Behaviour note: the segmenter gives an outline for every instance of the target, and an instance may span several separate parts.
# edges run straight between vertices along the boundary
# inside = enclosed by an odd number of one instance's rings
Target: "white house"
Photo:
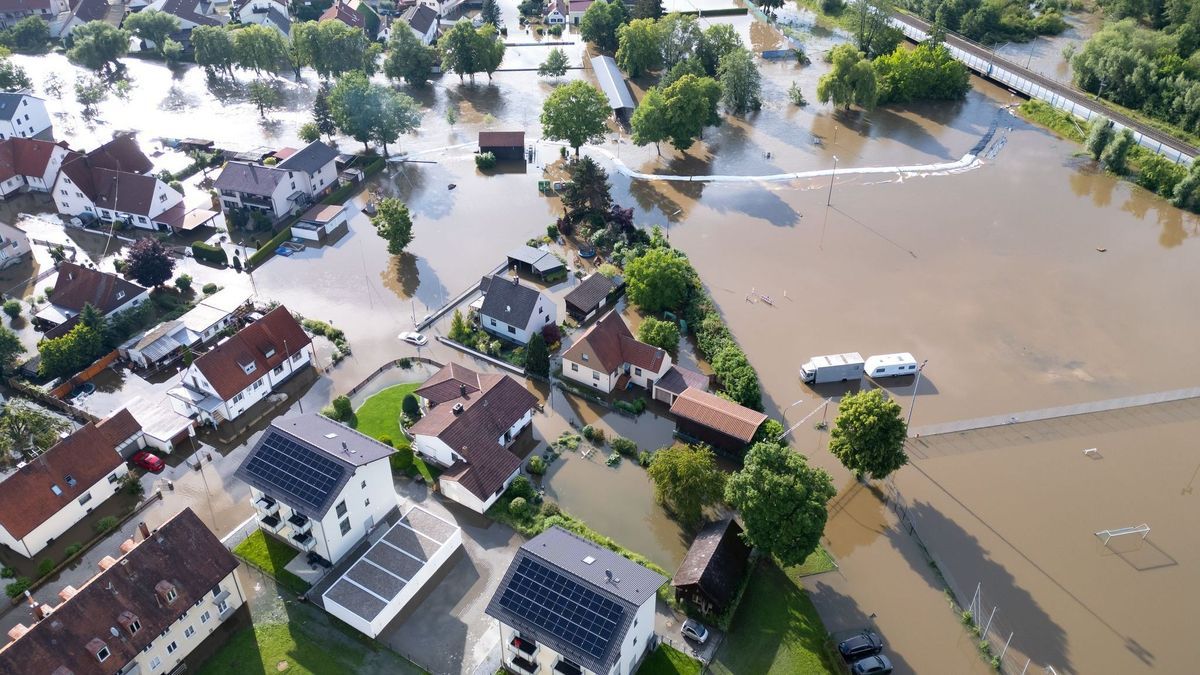
[[[246,598],[235,575],[239,562],[189,508],[170,518],[152,533],[142,524],[140,541],[128,540],[121,544],[119,557],[106,556],[99,563],[100,572],[78,587],[66,586],[58,592],[59,604],[55,605],[31,599],[32,626],[19,624],[7,632],[11,642],[0,648],[0,673],[106,674],[183,672],[182,662],[204,644],[201,653],[212,653],[215,646],[206,639],[236,612]],[[212,640],[223,641],[229,632],[221,631]]]
[[[290,36],[291,22],[287,2],[279,0],[238,0],[232,4],[231,15],[243,24],[255,24],[267,26],[275,29],[281,33],[285,38]]]
[[[540,332],[545,326],[555,323],[557,318],[557,307],[550,298],[533,287],[521,284],[518,277],[507,278],[501,275],[482,278],[480,289],[485,294],[479,310],[479,323],[484,330],[513,342],[526,345],[535,332]]]
[[[544,23],[548,25],[561,25],[567,23],[569,12],[568,6],[566,0],[553,0],[549,5],[543,17]]]
[[[30,242],[25,232],[13,225],[6,223],[0,222],[0,270],[8,268],[21,262],[31,251]]]
[[[0,543],[30,559],[118,491],[121,478],[129,471],[123,457],[144,446],[141,427],[128,411],[123,410],[96,423],[89,423],[47,450],[34,460],[25,463],[0,483]]]
[[[223,168],[213,185],[219,192],[223,210],[242,208],[258,210],[278,220],[312,203],[337,186],[336,150],[319,141],[314,141],[275,166],[268,166],[246,162],[229,162]]]
[[[88,305],[92,305],[104,315],[109,316],[134,309],[149,298],[149,290],[115,275],[66,261],[58,264],[56,282],[47,295],[48,303],[36,312],[33,318],[34,326],[45,331],[45,337],[54,338],[64,334],[74,327],[78,314]]]
[[[235,287],[226,287],[207,297],[202,298],[195,306],[180,318],[188,330],[195,335],[198,343],[203,344],[217,337],[219,333],[234,324],[249,304],[251,295],[248,290]]]
[[[311,199],[316,200],[336,187],[338,174],[336,164],[338,153],[336,149],[318,140],[310,143],[278,163],[277,169],[293,172],[299,176],[306,192]]]
[[[49,141],[12,136],[0,142],[0,197],[7,197],[19,191],[49,192],[53,185],[64,160],[69,156],[70,152],[65,146]]]
[[[75,0],[68,11],[61,14],[54,20],[50,22],[50,36],[56,38],[66,38],[77,28],[89,22],[106,19],[109,9],[109,3],[105,0]],[[140,8],[137,4],[131,3],[125,7],[134,12]],[[138,0],[142,5],[149,4],[142,0]]]
[[[632,675],[656,642],[654,628],[657,591],[668,579],[620,555],[556,526],[522,544],[484,612],[498,621],[502,659],[505,669],[515,673],[556,673],[588,675]]]
[[[525,387],[506,375],[481,374],[451,362],[439,370],[415,391],[425,414],[407,430],[414,438],[415,451],[427,460],[446,468],[439,478],[440,490],[448,497],[480,514],[493,504],[519,471],[521,460],[508,449],[530,423],[537,400]]]
[[[13,137],[34,138],[49,141],[52,137],[52,122],[43,99],[26,92],[17,92],[13,93],[0,93],[0,140]]]
[[[437,10],[427,5],[421,4],[410,7],[402,14],[401,18],[418,38],[426,45],[431,45],[437,40],[439,27],[439,18]]]
[[[52,21],[55,17],[69,9],[68,0],[0,0],[0,28],[9,27],[29,16],[36,16],[48,22]]]
[[[589,7],[593,4],[594,0],[568,0],[569,14],[569,22],[573,25],[578,25]]]
[[[196,359],[181,375],[180,384],[168,392],[174,410],[182,415],[197,418],[200,422],[217,425],[224,421],[235,419],[255,404],[268,396],[293,375],[307,369],[313,361],[312,340],[284,306],[279,306]]]
[[[180,30],[189,31],[200,25],[215,26],[221,26],[228,22],[228,17],[217,12],[214,7],[214,3],[207,0],[155,0],[148,7],[174,16],[179,20]]]
[[[72,152],[63,162],[53,188],[53,195],[59,214],[75,217],[87,212],[106,222],[122,221],[143,229],[170,231],[182,228],[187,210],[183,203],[183,195],[148,173],[153,165],[144,155],[131,135],[125,134],[86,154]]]
[[[319,414],[311,413],[274,420],[234,474],[251,486],[251,500],[256,510],[258,526],[303,552],[314,552],[334,565],[353,549],[398,503],[388,459],[394,449]]]
[[[638,341],[626,325],[617,311],[611,311],[583,333],[563,355],[562,360],[563,376],[608,394],[622,383],[622,378],[628,378],[629,382],[653,392],[655,383],[665,375],[672,365],[671,356],[663,350]]]

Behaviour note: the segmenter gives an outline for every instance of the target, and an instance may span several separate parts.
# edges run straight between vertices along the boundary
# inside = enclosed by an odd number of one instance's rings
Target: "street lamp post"
[[[838,161],[838,157],[834,154],[833,159],[834,163],[827,198],[827,206],[831,206],[831,200],[834,181],[836,174],[837,165]]]
[[[923,370],[928,361],[926,358],[921,364],[918,369],[914,385],[913,393],[910,402],[909,410],[906,421],[906,432],[909,427],[913,413],[913,408],[915,404],[917,393],[918,392]]]
[[[682,210],[683,209],[679,208],[667,216],[666,222],[667,226],[666,231],[666,239],[669,243],[669,229],[672,218],[681,214]]]

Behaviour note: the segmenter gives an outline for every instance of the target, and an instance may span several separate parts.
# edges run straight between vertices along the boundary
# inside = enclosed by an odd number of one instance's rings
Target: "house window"
[[[641,376],[643,373],[642,374],[642,369],[638,367],[634,368],[635,375]]]
[[[92,496],[89,491],[83,495],[77,500],[80,505],[83,505],[87,503],[92,500]]]
[[[537,311],[539,315],[543,313],[543,308],[539,306]]]
[[[201,615],[200,620],[201,624],[206,624],[211,618],[211,613],[208,611],[206,611]]]
[[[600,378],[599,379],[599,375],[597,372],[593,372],[593,379],[598,381]]]
[[[110,655],[110,650],[105,646],[96,652],[96,656],[99,662],[104,662]]]
[[[515,334],[516,332],[515,327],[511,326],[508,326],[507,329],[510,334]]]
[[[61,488],[56,484],[51,484],[51,490],[55,495],[60,496],[63,494]]]
[[[184,638],[190,638],[195,632],[194,626],[188,626],[184,632]]]
[[[579,365],[575,363],[571,363],[571,370],[577,372],[579,371]]]
[[[135,619],[130,623],[128,628],[131,635],[135,635],[141,628],[140,621]]]
[[[281,374],[282,374],[283,370],[284,370],[284,366],[282,364],[273,369],[272,373],[277,376]]]
[[[240,401],[244,398],[244,394],[240,393],[236,395],[235,395],[231,401],[233,403],[237,403]]]
[[[65,480],[69,486],[75,486],[77,483],[76,479],[71,475],[65,475]]]
[[[362,480],[360,486],[360,488],[365,489],[366,487],[366,481],[364,480]]]
[[[303,351],[295,353],[291,357],[291,361],[295,362],[299,361],[303,353]]]
[[[343,500],[337,504],[336,509],[336,513],[339,518],[347,514],[347,508],[345,500]]]
[[[174,588],[170,588],[166,590],[166,601],[169,603],[173,602],[177,597],[177,593]]]
[[[263,382],[260,378],[260,380],[256,381],[253,386],[253,389],[257,390],[263,386]]]
[[[68,196],[69,192],[65,189],[61,189],[60,191],[63,196]]]
[[[364,507],[369,507],[370,505],[370,499],[368,498],[367,497],[364,501]]]
[[[492,319],[489,319],[489,324],[492,326],[496,326],[497,324],[496,320],[494,318],[490,318]]]
[[[340,531],[343,536],[347,534],[351,529],[349,519],[345,519],[339,522]]]
[[[160,195],[159,200],[161,202],[165,202],[168,196],[164,193]]]
[[[114,474],[109,475],[107,480],[110,484],[114,484],[118,482],[119,478],[117,473],[112,473]]]
[[[212,590],[212,594],[214,598],[218,597],[222,591],[222,589],[220,585],[218,585]]]
[[[228,605],[226,600],[220,600],[217,605],[218,612],[222,614],[228,609]]]
[[[160,657],[156,656],[151,660],[150,665],[150,671],[156,671],[160,667],[162,662]]]
[[[167,654],[171,654],[178,649],[177,642],[173,641],[166,647]]]

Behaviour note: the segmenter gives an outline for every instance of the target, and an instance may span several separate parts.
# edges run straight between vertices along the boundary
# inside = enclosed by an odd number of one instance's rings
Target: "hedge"
[[[248,257],[246,264],[247,267],[252,268],[257,266],[274,255],[275,249],[287,241],[291,240],[291,226],[289,225],[279,232],[270,240]]]
[[[228,258],[224,249],[218,246],[214,246],[202,241],[196,241],[191,244],[193,255],[197,260],[202,260],[222,265],[228,265]]]

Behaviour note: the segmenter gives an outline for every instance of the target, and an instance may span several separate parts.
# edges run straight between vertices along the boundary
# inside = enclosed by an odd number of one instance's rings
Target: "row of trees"
[[[1056,35],[1064,31],[1067,25],[1061,13],[1071,4],[1066,0],[1036,0],[1032,2],[1017,0],[905,0],[904,6],[942,27],[962,34],[974,40],[988,44],[1008,41],[1026,42],[1039,35]],[[1081,8],[1083,3],[1078,3],[1076,8]]]
[[[969,89],[969,74],[965,65],[954,59],[944,46],[935,42],[926,42],[911,50],[900,48],[871,62],[852,44],[839,45],[829,52],[833,68],[818,80],[818,99],[823,103],[831,103],[849,108],[853,104],[867,110],[881,104],[905,103],[917,100],[955,100],[963,98]]]
[[[1200,162],[1193,162],[1190,167],[1182,166],[1139,147],[1133,134],[1129,129],[1115,131],[1112,122],[1099,115],[1090,122],[1085,142],[1089,154],[1107,170],[1118,175],[1130,177],[1143,187],[1171,200],[1175,206],[1193,211],[1200,211]]]

